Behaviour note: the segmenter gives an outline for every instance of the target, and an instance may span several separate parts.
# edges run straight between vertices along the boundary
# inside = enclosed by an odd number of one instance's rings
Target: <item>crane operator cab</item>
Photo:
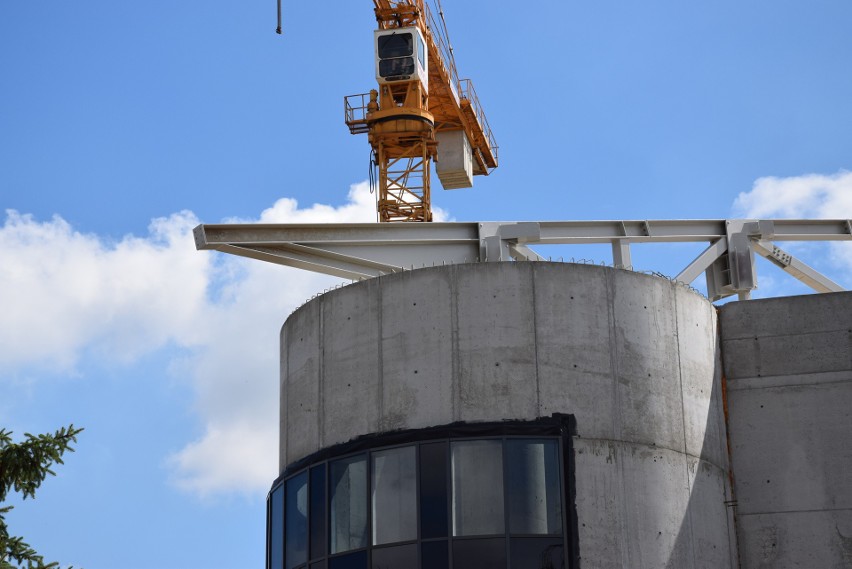
[[[379,84],[413,81],[419,79],[425,89],[428,89],[428,71],[427,66],[428,58],[422,33],[417,27],[406,27],[375,31],[376,67],[376,77]]]

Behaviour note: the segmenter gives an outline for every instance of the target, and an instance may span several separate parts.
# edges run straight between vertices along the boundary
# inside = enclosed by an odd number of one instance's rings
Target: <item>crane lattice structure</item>
[[[431,163],[435,160],[437,173],[444,189],[471,187],[473,175],[486,175],[497,166],[497,144],[471,81],[459,79],[442,14],[438,22],[424,0],[373,0],[378,27],[375,32],[376,56],[376,76],[380,87],[367,93],[344,97],[345,121],[352,134],[367,133],[378,172],[378,189],[377,204],[379,221],[432,221],[431,200]]]

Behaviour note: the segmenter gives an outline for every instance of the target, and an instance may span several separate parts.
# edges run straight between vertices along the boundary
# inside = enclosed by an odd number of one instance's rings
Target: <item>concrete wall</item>
[[[328,293],[304,305],[287,320],[282,331],[281,468],[322,448],[362,434],[467,421],[536,418],[558,412],[576,415],[578,433],[574,441],[579,541],[582,569],[731,568],[734,554],[728,508],[728,467],[720,389],[715,309],[705,299],[664,279],[604,267],[553,263],[484,263],[416,270],[365,281]]]
[[[837,569],[852,567],[852,292],[731,303],[721,309],[721,328],[729,411],[729,424],[742,569],[774,568]]]

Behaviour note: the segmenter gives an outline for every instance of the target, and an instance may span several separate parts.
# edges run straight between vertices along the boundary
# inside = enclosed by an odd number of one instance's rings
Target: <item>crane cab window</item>
[[[378,50],[378,55],[380,59],[385,59],[409,56],[413,55],[413,47],[414,45],[412,33],[397,33],[389,35],[379,36],[377,44]]]
[[[394,30],[377,30],[375,46],[376,50],[376,68],[377,78],[380,83],[420,79],[426,86],[427,74],[426,44],[420,31],[416,28],[411,27]]]
[[[409,57],[399,58],[381,60],[379,64],[379,73],[381,77],[388,79],[408,79],[415,73],[414,62],[413,58]]]
[[[414,34],[410,33],[397,33],[377,37],[377,48],[379,60],[379,73],[382,78],[392,78],[407,79],[416,73],[413,55],[414,51]]]

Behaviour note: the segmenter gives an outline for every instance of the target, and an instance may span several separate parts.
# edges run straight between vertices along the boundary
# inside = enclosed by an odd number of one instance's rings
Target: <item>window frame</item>
[[[275,491],[289,480],[303,473],[308,472],[308,537],[308,561],[295,569],[309,569],[316,564],[329,565],[333,559],[366,553],[366,568],[372,568],[372,551],[415,544],[417,552],[417,568],[422,565],[422,543],[445,542],[449,557],[447,566],[453,569],[453,543],[457,541],[487,539],[504,539],[507,569],[518,569],[511,566],[513,540],[561,540],[564,562],[563,569],[577,569],[579,560],[577,546],[579,540],[576,513],[572,437],[574,433],[574,418],[568,414],[532,421],[508,421],[497,423],[455,424],[439,427],[363,437],[351,442],[324,449],[289,466],[273,484],[267,497],[266,569],[279,569],[271,567],[271,515],[273,508],[270,501]],[[453,536],[452,442],[500,440],[502,449],[504,527],[502,533],[470,536]],[[561,533],[531,534],[511,533],[507,440],[557,440]],[[373,545],[373,453],[414,446],[415,466],[416,538],[412,540]],[[366,546],[331,554],[331,464],[339,460],[346,460],[360,455],[366,457]],[[421,498],[422,481],[421,446],[435,443],[444,444],[447,530],[444,537],[423,538]],[[317,466],[324,469],[324,502],[325,534],[324,555],[314,558],[311,549],[313,536],[311,503],[313,479],[310,474]],[[282,503],[278,511],[285,511],[286,503]],[[282,542],[286,552],[286,540],[282,537]],[[281,524],[285,537],[287,527]]]

